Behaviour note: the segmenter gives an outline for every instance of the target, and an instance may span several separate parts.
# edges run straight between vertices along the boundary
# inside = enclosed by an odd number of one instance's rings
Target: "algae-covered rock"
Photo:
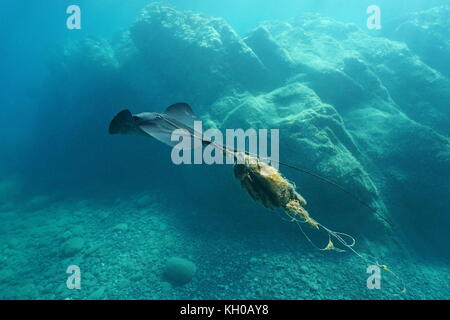
[[[294,73],[294,65],[288,51],[282,48],[272,36],[270,32],[263,25],[254,30],[247,36],[244,39],[245,43],[254,51],[267,71],[271,75],[267,79],[268,84],[272,85],[283,83],[283,81]]]
[[[446,5],[429,9],[425,11],[415,12],[411,12],[387,22],[383,28],[383,34],[392,39],[405,42],[411,50],[422,58],[425,63],[443,73],[448,77],[450,76],[450,65],[447,60],[450,55],[450,40],[448,34],[448,30],[450,30],[450,6]]]
[[[105,297],[105,289],[104,287],[100,287],[91,293],[87,298],[87,300],[103,300]]]
[[[134,202],[138,208],[150,208],[155,201],[155,199],[149,194],[142,194],[144,195],[140,195]]]
[[[115,52],[107,40],[94,37],[89,37],[78,41],[72,42],[63,47],[63,51],[61,53],[60,60],[53,62],[55,63],[51,66],[55,68],[60,68],[66,71],[78,70],[80,72],[84,72],[88,71],[93,72],[100,72],[114,70],[119,66],[115,56]]]
[[[297,78],[315,91],[323,101],[333,105],[343,117],[359,105],[368,103],[384,107],[386,102],[392,107],[406,113],[414,121],[431,127],[441,133],[448,135],[450,118],[445,106],[450,104],[450,81],[434,70],[417,56],[403,43],[380,37],[375,37],[354,26],[318,16],[304,15],[288,24],[281,25],[277,22],[266,22],[262,26],[271,33],[273,40],[290,56],[297,73]],[[438,58],[439,62],[446,60]]]
[[[74,237],[76,238],[71,238],[69,239],[64,243],[62,251],[63,255],[68,257],[73,256],[80,252],[83,248],[85,243],[84,239],[80,237]]]
[[[13,280],[13,279],[15,275],[13,271],[11,269],[7,268],[2,268],[2,270],[0,272],[0,284],[3,284]]]
[[[129,227],[128,229],[128,224],[124,223],[119,223],[121,224],[118,224],[113,227],[113,231],[125,232],[128,231]]]
[[[52,198],[50,195],[37,195],[33,197],[26,203],[26,207],[28,210],[35,211],[44,209],[47,207],[51,204]]]
[[[165,268],[163,274],[164,279],[170,283],[175,286],[179,286],[184,285],[190,282],[194,276],[197,270],[196,265],[192,262],[182,258],[174,257],[167,260]]]
[[[147,6],[130,30],[130,35],[133,40],[134,45],[138,50],[144,68],[139,71],[147,73],[145,77],[152,86],[152,91],[159,87],[163,90],[168,86],[172,87],[172,92],[185,101],[195,99],[202,103],[211,102],[225,88],[235,87],[240,85],[253,88],[260,83],[259,79],[265,72],[264,66],[252,50],[223,19],[209,17],[191,12],[183,12],[158,3],[154,3]],[[152,79],[155,75],[159,75],[155,84]],[[194,92],[202,92],[201,96],[193,95]]]

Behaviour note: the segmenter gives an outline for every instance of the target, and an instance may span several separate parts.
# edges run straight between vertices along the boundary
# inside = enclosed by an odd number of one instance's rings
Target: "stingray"
[[[162,113],[147,112],[133,115],[130,110],[124,110],[117,114],[111,122],[109,128],[109,134],[127,134],[152,137],[172,147],[176,146],[177,142],[171,140],[171,136],[174,130],[182,129],[191,136],[202,140],[203,144],[207,145],[211,142],[204,141],[199,133],[195,132],[194,127],[194,123],[197,119],[189,105],[185,103],[178,103],[170,106]]]
[[[200,146],[206,146],[211,144],[226,155],[232,156],[238,161],[234,166],[234,176],[240,181],[241,185],[253,199],[259,202],[268,209],[281,208],[293,222],[297,224],[308,241],[315,247],[323,251],[331,251],[344,252],[345,250],[338,248],[333,241],[337,241],[342,247],[351,251],[368,263],[375,265],[397,277],[388,267],[362,255],[354,249],[356,240],[348,234],[331,230],[312,218],[304,207],[308,203],[296,190],[296,186],[285,178],[276,168],[267,164],[268,160],[242,150],[237,150],[221,145],[215,141],[205,140],[200,133],[194,130],[194,123],[197,119],[189,105],[185,103],[178,103],[168,107],[163,113],[157,113],[149,112],[133,115],[130,110],[124,110],[117,114],[111,122],[109,128],[109,134],[128,134],[152,137],[170,146],[175,147],[177,143],[171,140],[172,132],[181,129],[188,135],[201,141]],[[341,190],[372,211],[377,211],[358,197],[337,183],[308,170],[279,161],[276,161],[281,165],[310,175]],[[300,224],[306,224],[315,229],[324,230],[328,235],[328,244],[323,248],[316,246],[302,228]]]

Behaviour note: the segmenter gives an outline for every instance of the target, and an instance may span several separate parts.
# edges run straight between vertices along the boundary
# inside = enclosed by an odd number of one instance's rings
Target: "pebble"
[[[68,257],[74,255],[78,253],[83,249],[84,243],[84,239],[79,237],[75,237],[77,238],[72,238],[66,241],[63,247],[63,255]]]
[[[125,232],[128,231],[128,225],[125,223],[121,223],[116,225],[113,227],[114,232],[115,231]]]

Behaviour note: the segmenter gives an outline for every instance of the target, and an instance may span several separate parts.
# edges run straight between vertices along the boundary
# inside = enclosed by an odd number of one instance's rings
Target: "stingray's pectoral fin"
[[[178,103],[168,107],[165,111],[164,114],[171,117],[176,120],[188,127],[192,128],[194,127],[194,123],[197,119],[188,103]]]
[[[134,130],[135,130],[136,126],[132,113],[128,110],[123,110],[114,117],[109,126],[109,134],[125,134],[129,133]]]

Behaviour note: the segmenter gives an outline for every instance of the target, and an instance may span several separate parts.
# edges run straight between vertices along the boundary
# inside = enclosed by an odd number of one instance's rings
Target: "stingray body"
[[[133,115],[130,110],[124,110],[117,114],[111,122],[109,128],[109,134],[127,134],[152,137],[170,146],[175,146],[177,142],[171,141],[171,136],[174,130],[183,129],[192,136],[201,139],[200,135],[194,131],[194,123],[197,119],[193,113],[189,105],[185,103],[178,103],[170,106],[162,113],[147,112]],[[202,140],[204,146],[211,142]]]

